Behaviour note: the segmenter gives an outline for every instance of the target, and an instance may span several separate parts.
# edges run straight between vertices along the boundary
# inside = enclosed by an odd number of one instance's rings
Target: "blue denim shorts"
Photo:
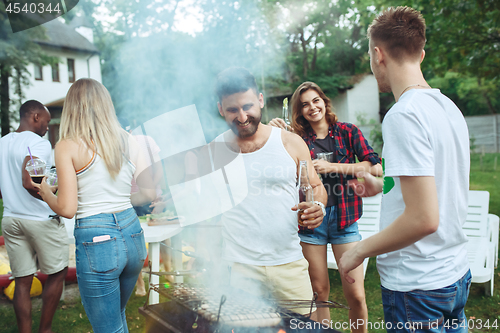
[[[470,269],[463,277],[453,284],[446,287],[434,290],[415,290],[408,292],[404,292],[392,291],[381,286],[386,329],[388,333],[413,332],[458,332],[463,333],[468,332],[468,323],[464,311],[464,307],[468,298],[471,281]]]
[[[299,236],[302,242],[317,245],[325,245],[329,243],[334,245],[341,244],[345,244],[360,241],[361,237],[358,230],[358,224],[356,222],[344,229],[339,231],[337,229],[337,206],[331,206],[326,208],[326,214],[321,225],[319,227],[315,228],[313,234],[303,234],[299,233]]]

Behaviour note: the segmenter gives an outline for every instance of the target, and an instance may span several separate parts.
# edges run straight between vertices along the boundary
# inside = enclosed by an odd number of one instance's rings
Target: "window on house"
[[[67,58],[68,72],[68,78],[70,83],[76,82],[75,81],[75,72],[74,59]]]
[[[55,64],[53,65],[52,66],[52,78],[53,82],[60,82],[59,73],[59,64]]]
[[[35,80],[43,80],[43,75],[42,66],[34,64],[34,74]]]

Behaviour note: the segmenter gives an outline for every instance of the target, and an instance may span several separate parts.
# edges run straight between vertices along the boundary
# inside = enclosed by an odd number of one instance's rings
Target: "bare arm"
[[[296,162],[298,171],[299,160],[303,160],[307,161],[307,164],[309,176],[309,180],[313,189],[314,200],[321,202],[326,206],[328,197],[325,189],[322,183],[314,169],[312,163],[308,147],[302,139],[297,135],[288,132],[282,131],[282,136],[285,147],[291,156]],[[318,227],[323,222],[323,215],[321,206],[309,203],[300,203],[291,209],[294,211],[304,209],[302,217],[305,222],[303,223],[311,229]]]
[[[280,118],[273,118],[269,123],[269,125],[276,127],[292,132],[294,132],[294,130],[291,126],[286,124],[284,120]]]
[[[78,204],[77,191],[77,180],[74,162],[79,150],[79,147],[74,141],[64,140],[57,143],[55,149],[55,161],[59,185],[58,188],[58,194],[57,196],[52,193],[52,187],[44,180],[40,186],[40,195],[53,211],[60,216],[67,218],[72,218],[76,213]]]
[[[363,135],[360,129],[354,125],[351,125],[351,132],[350,139],[345,143],[352,147],[357,158],[361,162],[353,163],[331,163],[321,160],[317,160],[313,161],[315,168],[318,173],[334,173],[341,174],[345,176],[353,176],[360,172],[366,172],[380,178],[383,174],[382,166],[380,164],[380,159]]]
[[[358,196],[363,197],[370,197],[382,192],[383,188],[383,179],[379,178],[375,178],[374,176],[369,173],[365,172],[360,172],[356,174],[357,179],[348,180],[348,184],[354,191]]]
[[[404,212],[392,223],[386,228],[380,232],[358,243],[355,247],[344,253],[339,263],[339,271],[348,282],[352,283],[355,281],[347,274],[353,269],[359,266],[366,257],[370,257],[404,248],[437,231],[439,224],[439,210],[437,192],[434,177],[400,177],[401,187],[405,208]]]
[[[364,161],[355,163],[330,163],[326,161],[322,160],[314,160],[313,163],[314,167],[318,173],[322,174],[331,173],[335,173],[345,175],[349,175],[353,176],[360,172],[367,172],[377,177],[381,177],[383,174],[382,168],[380,164],[372,165],[372,163],[368,161]]]

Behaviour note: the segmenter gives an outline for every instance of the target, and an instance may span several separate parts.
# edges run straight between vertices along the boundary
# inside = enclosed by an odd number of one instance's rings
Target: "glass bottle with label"
[[[308,202],[313,203],[314,199],[313,194],[313,189],[310,183],[308,174],[307,165],[307,161],[299,161],[299,181],[298,185],[299,195],[299,203],[304,202]],[[304,234],[313,234],[315,230],[309,229],[303,225],[303,221],[301,217],[303,213],[303,210],[299,210],[298,215],[299,233]]]

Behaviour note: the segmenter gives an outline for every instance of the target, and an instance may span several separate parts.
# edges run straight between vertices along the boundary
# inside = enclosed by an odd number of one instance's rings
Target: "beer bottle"
[[[313,195],[313,189],[310,183],[308,175],[307,165],[307,161],[299,161],[299,181],[298,185],[299,193],[299,202],[309,202],[313,203],[314,200]],[[301,217],[303,211],[302,209],[298,211],[298,215],[299,233],[304,234],[313,234],[315,230],[309,229],[303,225],[303,221]]]

